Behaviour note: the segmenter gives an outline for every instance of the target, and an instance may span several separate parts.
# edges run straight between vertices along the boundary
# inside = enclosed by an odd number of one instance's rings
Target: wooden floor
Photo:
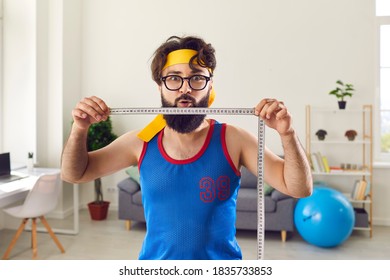
[[[38,233],[38,259],[47,260],[120,260],[137,259],[145,233],[145,225],[141,223],[134,223],[131,231],[126,231],[124,222],[117,219],[116,211],[111,211],[107,220],[101,221],[91,221],[87,210],[80,210],[80,233],[76,235],[68,235],[58,234],[57,236],[65,249],[66,253],[62,255],[48,233]],[[368,232],[354,231],[348,240],[340,246],[333,248],[320,248],[309,244],[303,240],[298,233],[288,237],[287,242],[283,243],[280,240],[280,234],[276,232],[267,232],[265,236],[264,253],[264,259],[273,260],[361,260],[390,260],[390,227],[375,226],[373,238],[369,238]],[[243,259],[257,259],[257,231],[237,231],[238,241],[243,253]],[[10,255],[10,259],[19,260],[28,260],[32,258],[30,232],[23,232],[21,236]],[[4,254],[16,230],[0,230],[0,257]],[[64,220],[47,220],[52,227],[72,228],[72,216]]]

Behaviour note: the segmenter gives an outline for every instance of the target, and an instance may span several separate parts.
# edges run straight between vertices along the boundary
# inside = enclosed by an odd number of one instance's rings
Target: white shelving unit
[[[349,198],[354,208],[367,212],[368,227],[354,227],[354,230],[358,230],[369,231],[370,237],[372,237],[372,192],[373,188],[372,183],[373,148],[372,105],[363,105],[361,109],[344,109],[344,110],[314,107],[306,105],[306,150],[309,160],[312,153],[318,152],[327,158],[330,167],[351,166],[355,167],[348,169],[344,168],[336,171],[324,172],[312,172],[315,180],[330,181],[330,180],[343,181],[344,193]],[[355,179],[365,180],[370,186],[369,194],[363,200],[350,199]],[[352,142],[345,137],[345,131],[352,129],[357,131],[357,137]],[[327,131],[325,139],[321,140],[317,138],[316,133],[320,128]]]

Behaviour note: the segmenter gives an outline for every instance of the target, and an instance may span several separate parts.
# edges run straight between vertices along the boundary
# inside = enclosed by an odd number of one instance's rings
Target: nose
[[[180,87],[180,92],[183,93],[191,93],[192,90],[189,84],[189,79],[184,79],[183,82],[183,84],[181,88]]]

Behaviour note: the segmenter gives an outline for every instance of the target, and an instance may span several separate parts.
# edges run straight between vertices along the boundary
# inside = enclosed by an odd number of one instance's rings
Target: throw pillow
[[[265,195],[270,195],[271,193],[274,189],[274,188],[269,185],[265,182],[263,184],[264,195],[267,196]]]
[[[125,171],[129,176],[129,177],[139,184],[140,184],[140,176],[138,168],[138,166],[132,166],[125,170],[127,171]]]

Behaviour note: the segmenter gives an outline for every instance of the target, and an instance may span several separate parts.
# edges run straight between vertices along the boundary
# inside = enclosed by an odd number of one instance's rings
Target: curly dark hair
[[[155,82],[159,85],[161,85],[161,73],[163,68],[166,63],[168,54],[173,51],[181,49],[192,49],[198,52],[195,56],[191,58],[190,63],[190,67],[194,69],[193,61],[195,60],[197,64],[203,67],[211,69],[211,75],[214,70],[216,66],[215,50],[212,45],[207,43],[202,39],[198,37],[190,36],[181,37],[175,36],[171,36],[155,51],[151,66],[152,77]]]

